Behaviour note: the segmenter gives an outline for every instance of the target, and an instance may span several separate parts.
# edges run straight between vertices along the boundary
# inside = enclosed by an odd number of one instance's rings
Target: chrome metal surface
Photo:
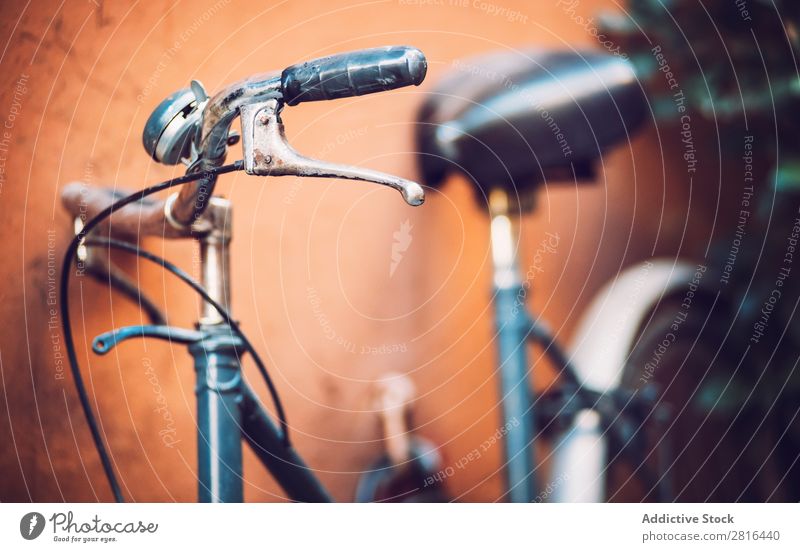
[[[337,178],[366,181],[391,187],[399,191],[408,205],[417,206],[423,204],[425,196],[422,187],[415,182],[391,175],[358,167],[336,164],[306,157],[295,151],[288,143],[285,136],[284,127],[279,117],[280,103],[273,99],[262,103],[246,105],[241,108],[242,122],[242,139],[244,154],[245,171],[249,174],[268,176],[297,176]]]
[[[231,124],[243,106],[256,103],[260,103],[271,99],[276,100],[282,98],[280,76],[276,74],[268,74],[255,76],[235,83],[219,92],[210,99],[205,110],[197,143],[201,156],[206,159],[213,159],[224,158],[228,133]]]
[[[509,208],[509,198],[505,190],[497,188],[490,191],[489,202],[491,217],[491,246],[493,265],[493,276],[495,286],[500,289],[507,289],[518,286],[521,281],[518,262],[519,234],[518,217],[512,214]]]
[[[196,96],[189,88],[178,91],[163,100],[153,111],[146,122],[142,137],[144,148],[151,157],[161,163],[172,165],[179,163],[189,148],[203,108],[198,109]]]
[[[200,260],[201,284],[212,298],[230,312],[230,259],[229,246],[231,239],[231,204],[229,200],[215,196],[211,201],[207,214],[202,218],[210,223],[210,228],[199,241],[200,249]],[[200,324],[204,326],[225,323],[217,310],[207,302],[203,300]]]

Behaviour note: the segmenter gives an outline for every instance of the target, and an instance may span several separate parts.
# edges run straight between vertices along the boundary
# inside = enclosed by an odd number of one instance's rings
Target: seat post
[[[490,191],[489,202],[491,217],[491,242],[493,265],[494,301],[503,424],[499,431],[504,435],[505,467],[508,486],[508,501],[513,502],[532,502],[536,495],[534,441],[535,430],[533,412],[534,399],[526,346],[530,327],[524,299],[526,291],[523,287],[517,254],[519,239],[519,219],[509,208],[509,199],[506,191],[498,187]]]

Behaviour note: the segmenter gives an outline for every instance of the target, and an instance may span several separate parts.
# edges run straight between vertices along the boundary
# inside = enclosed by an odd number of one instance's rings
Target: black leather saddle
[[[425,185],[439,186],[451,171],[462,171],[476,186],[480,197],[493,187],[505,187],[512,193],[521,195],[549,179],[574,181],[593,178],[595,162],[610,147],[626,141],[648,114],[647,102],[631,64],[623,58],[605,53],[564,51],[530,51],[522,53],[509,52],[495,53],[455,63],[453,71],[430,92],[418,115],[416,138],[419,164]]]

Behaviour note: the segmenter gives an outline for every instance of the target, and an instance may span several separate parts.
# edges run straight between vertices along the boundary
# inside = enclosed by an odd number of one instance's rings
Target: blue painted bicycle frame
[[[201,325],[196,331],[160,325],[136,326],[123,327],[96,337],[93,344],[94,352],[106,355],[117,343],[132,338],[152,337],[187,346],[194,359],[196,375],[198,457],[198,501],[203,502],[242,502],[243,498],[242,442],[246,441],[260,461],[286,493],[289,499],[299,502],[331,502],[330,495],[292,446],[286,446],[281,432],[242,377],[240,360],[245,351],[244,344],[228,324]]]
[[[494,304],[497,334],[498,367],[505,435],[504,444],[508,498],[510,502],[532,502],[536,495],[536,485],[533,442],[535,433],[533,410],[534,400],[531,379],[533,368],[529,363],[526,347],[530,328],[529,319],[524,304],[520,304],[523,290],[521,284],[508,287],[495,287]]]
[[[242,455],[242,440],[246,441],[264,466],[281,486],[291,500],[302,502],[331,502],[331,497],[294,449],[283,444],[281,432],[261,406],[259,400],[242,379],[240,361],[244,345],[228,326],[223,324],[203,328],[204,338],[190,345],[189,350],[195,361],[196,376],[199,490],[199,502],[241,502],[243,498]]]

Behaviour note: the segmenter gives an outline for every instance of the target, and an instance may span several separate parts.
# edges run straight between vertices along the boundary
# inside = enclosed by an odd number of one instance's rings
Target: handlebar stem
[[[209,209],[204,219],[210,222],[209,231],[205,232],[199,240],[200,254],[201,283],[203,287],[214,300],[230,312],[230,260],[229,245],[232,238],[231,225],[232,206],[230,200],[218,197],[212,197]],[[207,301],[202,301],[202,316],[199,322],[201,326],[223,324],[224,321],[219,312]]]

